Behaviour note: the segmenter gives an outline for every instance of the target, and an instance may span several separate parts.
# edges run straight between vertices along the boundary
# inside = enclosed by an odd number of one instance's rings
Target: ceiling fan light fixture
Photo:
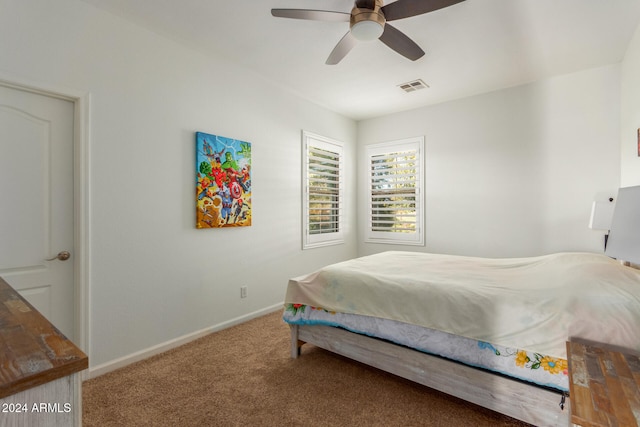
[[[385,6],[383,0],[355,0],[354,5],[350,13],[334,11],[303,9],[271,9],[272,16],[278,17],[322,21],[350,22],[350,31],[343,36],[334,48],[325,63],[329,65],[334,65],[340,62],[349,51],[360,41],[369,41],[378,39],[389,48],[408,59],[415,61],[424,56],[425,52],[410,38],[402,32],[386,22],[421,15],[459,3],[466,0],[396,0]]]
[[[362,41],[370,41],[378,39],[382,35],[384,30],[384,25],[376,21],[366,20],[352,24],[354,25],[351,28],[351,33],[357,40]]]

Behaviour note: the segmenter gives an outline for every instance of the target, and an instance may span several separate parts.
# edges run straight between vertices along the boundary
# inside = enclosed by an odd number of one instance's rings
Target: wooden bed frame
[[[291,325],[291,357],[298,358],[302,344],[308,343],[451,395],[506,415],[537,426],[569,426],[570,410],[568,394],[540,387],[507,377],[385,341],[334,327],[318,325]]]

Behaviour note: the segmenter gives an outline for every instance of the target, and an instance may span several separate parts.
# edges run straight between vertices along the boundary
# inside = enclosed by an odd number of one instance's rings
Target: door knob
[[[65,261],[69,259],[70,257],[70,253],[67,251],[60,251],[55,257],[48,259],[45,260],[49,261],[58,260]]]

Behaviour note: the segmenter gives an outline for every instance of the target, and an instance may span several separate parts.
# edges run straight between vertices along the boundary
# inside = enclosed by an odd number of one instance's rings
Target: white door
[[[74,104],[70,101],[33,93],[0,85],[0,276],[17,290],[51,322],[69,338],[74,339],[74,320],[75,316],[73,246],[74,241],[73,160]],[[68,252],[70,256],[66,261],[64,251]]]

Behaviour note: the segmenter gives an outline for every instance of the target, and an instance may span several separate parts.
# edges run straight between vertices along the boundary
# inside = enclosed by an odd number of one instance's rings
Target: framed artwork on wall
[[[252,221],[251,188],[251,143],[196,131],[196,229],[250,226]]]

